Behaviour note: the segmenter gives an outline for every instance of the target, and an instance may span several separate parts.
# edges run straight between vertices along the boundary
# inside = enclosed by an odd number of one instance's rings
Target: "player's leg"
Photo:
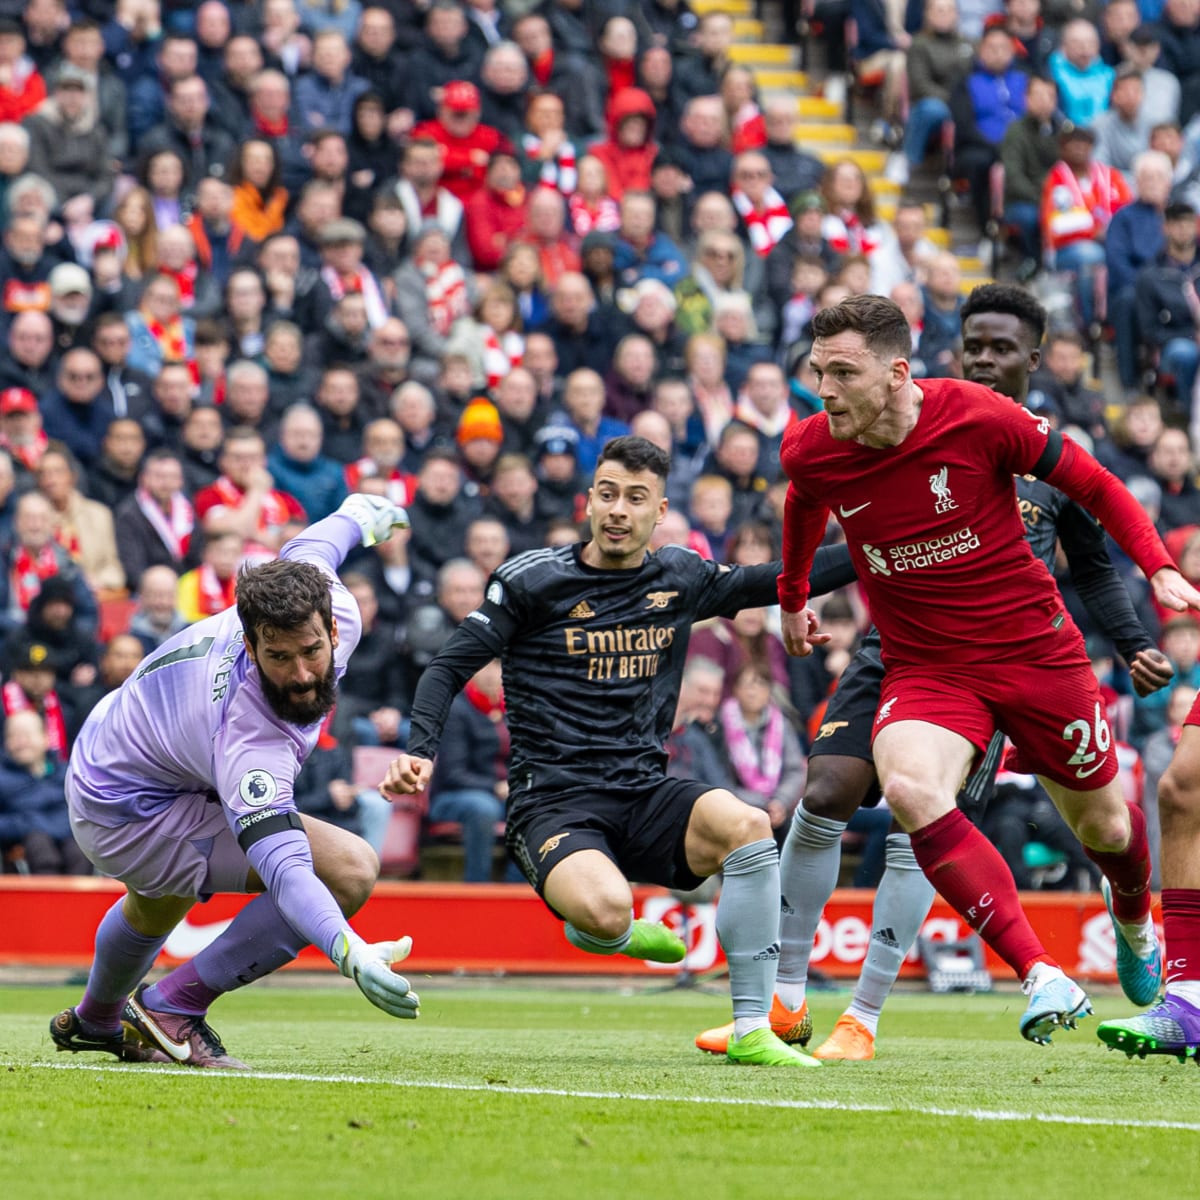
[[[930,910],[935,894],[915,857],[908,834],[896,831],[888,835],[885,870],[875,895],[872,917],[872,929],[867,952],[850,1004],[839,1019],[829,1037],[812,1054],[819,1059],[866,1061],[872,1059],[880,1014],[900,971],[901,966]]]
[[[584,848],[563,854],[545,877],[541,892],[547,903],[564,921],[564,934],[573,945],[588,953],[603,955],[621,954],[629,957],[659,962],[680,962],[687,952],[683,942],[664,926],[633,919],[633,899],[630,885],[614,860],[599,848]]]
[[[1044,776],[1040,781],[1058,810],[1081,843],[1088,858],[1102,871],[1103,889],[1117,941],[1117,973],[1126,997],[1136,1004],[1149,1005],[1155,1000],[1162,985],[1162,958],[1151,912],[1152,897],[1150,885],[1151,865],[1145,818],[1140,808],[1127,803],[1118,777],[1098,789],[1078,792]]]
[[[723,880],[716,916],[717,932],[729,966],[734,1029],[726,1047],[730,1060],[758,1065],[815,1065],[815,1061],[779,1040],[771,1030],[770,1014],[779,952],[779,881],[778,854],[766,812],[750,807],[723,788],[704,792],[693,804],[683,846],[689,871],[702,878],[721,872]]]
[[[307,943],[295,932],[236,846],[215,847],[206,890],[259,893],[216,939],[185,963],[143,991],[137,999],[146,1011],[204,1017],[212,1003],[220,996],[270,974],[295,958]],[[357,835],[314,817],[301,815],[311,850],[314,873],[326,885],[347,918],[357,912],[368,898],[378,875],[378,860],[371,848]]]
[[[1032,999],[1021,1022],[1021,1034],[1031,1041],[1046,1042],[1056,1026],[1073,1027],[1078,1017],[1091,1011],[1087,998],[1046,952],[1023,911],[1011,872],[998,852],[955,805],[955,798],[978,745],[984,745],[991,734],[985,711],[983,723],[976,720],[981,711],[973,693],[944,681],[930,692],[917,687],[897,694],[897,707],[904,714],[925,710],[952,712],[957,709],[961,728],[976,730],[972,739],[924,719],[891,719],[877,733],[873,747],[881,785],[900,824],[910,833],[913,852],[930,882],[964,920],[1010,966]]]
[[[1162,832],[1161,854],[1162,904],[1167,963],[1166,993],[1163,1002],[1141,1015],[1101,1023],[1097,1033],[1108,1046],[1134,1054],[1173,1054],[1181,1058],[1197,1057],[1200,1046],[1200,726],[1200,703],[1190,712],[1170,766],[1159,781],[1158,800]]]

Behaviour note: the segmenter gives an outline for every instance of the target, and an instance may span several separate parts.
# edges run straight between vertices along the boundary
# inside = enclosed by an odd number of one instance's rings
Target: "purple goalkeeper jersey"
[[[259,811],[294,811],[293,783],[317,741],[321,721],[301,727],[277,717],[263,694],[257,670],[247,654],[236,606],[198,622],[171,638],[144,660],[121,688],[103,698],[85,722],[70,758],[77,814],[101,826],[112,827],[144,821],[183,796],[215,791],[235,832]],[[360,638],[361,624],[357,604],[335,575],[348,550],[360,543],[361,531],[353,519],[334,513],[285,545],[280,558],[313,563],[332,579],[332,607],[341,639],[333,655],[339,681]]]

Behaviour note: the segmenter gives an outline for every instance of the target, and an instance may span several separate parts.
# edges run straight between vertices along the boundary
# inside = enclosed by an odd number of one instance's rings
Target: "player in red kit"
[[[881,788],[911,840],[915,858],[938,891],[1013,969],[1031,999],[1019,1026],[1024,1037],[1038,1043],[1092,1011],[1087,996],[1046,952],[1022,912],[1012,876],[1000,855],[954,805],[959,785],[997,727],[1009,735],[1018,750],[1018,770],[1036,774],[1112,888],[1118,933],[1151,970],[1162,970],[1150,915],[1149,852],[1141,813],[1133,817],[1116,782],[1117,761],[1099,692],[1084,647],[1046,568],[1027,547],[1011,477],[1032,474],[1057,487],[1097,516],[1147,576],[1161,605],[1170,609],[1200,608],[1200,595],[1178,573],[1144,511],[1112,475],[1036,416],[985,388],[958,380],[912,380],[907,359],[912,337],[900,308],[879,296],[856,296],[817,315],[811,359],[825,411],[789,428],[780,455],[790,483],[785,516],[784,568],[779,583],[785,644],[792,654],[808,654],[817,632],[816,616],[807,606],[806,575],[831,510],[842,526],[881,639],[885,671],[872,748]]]

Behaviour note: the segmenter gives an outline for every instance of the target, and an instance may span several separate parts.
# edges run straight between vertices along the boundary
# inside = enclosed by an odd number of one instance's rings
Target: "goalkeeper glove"
[[[340,505],[338,512],[351,518],[359,525],[362,531],[362,545],[367,548],[387,540],[394,528],[409,528],[408,515],[403,508],[382,497],[358,493],[354,493]]]
[[[407,957],[412,947],[412,939],[406,936],[396,941],[369,944],[351,930],[338,934],[331,957],[343,976],[354,980],[359,989],[372,1004],[395,1018],[414,1019],[419,1015],[419,998],[411,989],[406,978],[393,972],[392,965]]]

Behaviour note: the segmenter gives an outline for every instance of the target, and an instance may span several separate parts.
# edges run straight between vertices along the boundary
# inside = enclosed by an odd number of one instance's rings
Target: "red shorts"
[[[1199,694],[1190,709],[1183,723],[1184,726],[1200,726],[1200,696]]]
[[[966,737],[982,754],[996,728],[1003,730],[1013,742],[1017,752],[1005,766],[1016,772],[1041,775],[1075,791],[1094,791],[1111,781],[1118,773],[1118,760],[1098,684],[1089,664],[1037,665],[1016,663],[963,667],[911,667],[889,668],[885,676],[873,736],[890,724],[907,720],[928,722]]]

